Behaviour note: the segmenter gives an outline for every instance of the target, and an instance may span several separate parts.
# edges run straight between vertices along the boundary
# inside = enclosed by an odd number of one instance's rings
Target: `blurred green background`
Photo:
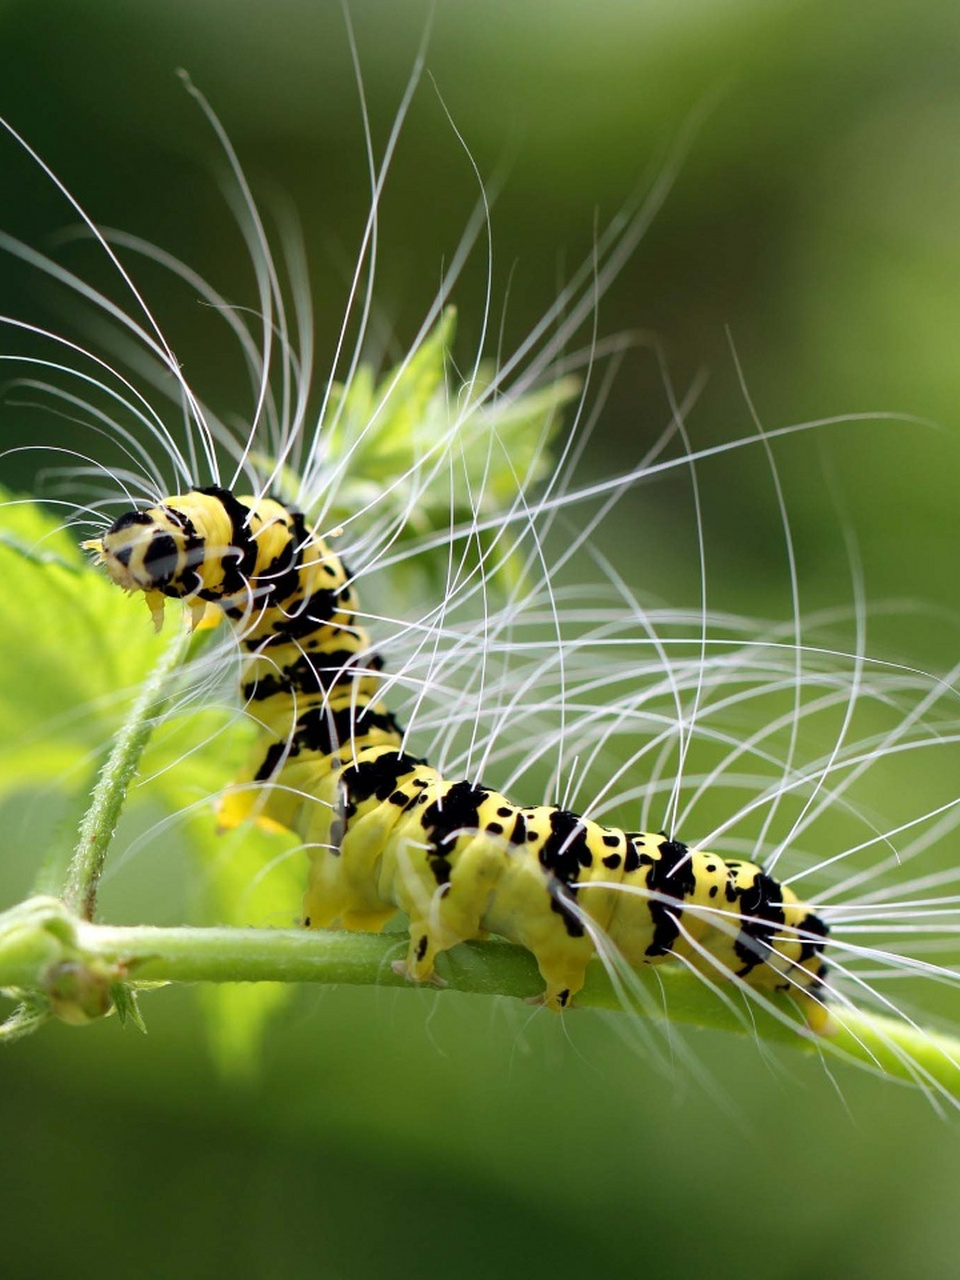
[[[953,1209],[960,1166],[955,1124],[896,1086],[702,1033],[684,1039],[703,1081],[681,1051],[661,1069],[592,1014],[553,1020],[475,999],[415,992],[303,992],[269,1036],[259,1079],[225,1082],[212,1067],[190,993],[162,992],[147,1002],[149,1038],[108,1023],[82,1032],[55,1026],[0,1059],[6,1266],[12,1276],[59,1276],[79,1266],[115,1276],[409,1276],[738,1275],[754,1264],[772,1276],[955,1277],[960,1231]],[[730,342],[764,426],[876,411],[912,415],[926,424],[868,418],[807,433],[777,448],[806,607],[850,603],[852,532],[869,600],[914,599],[932,611],[871,622],[869,646],[935,668],[953,663],[955,628],[932,609],[954,610],[959,526],[956,518],[960,183],[960,11],[938,3],[796,3],[438,0],[427,61],[439,93],[484,177],[503,178],[493,214],[497,306],[509,288],[507,339],[526,333],[591,246],[595,214],[602,225],[662,164],[687,123],[708,104],[664,209],[600,308],[600,333],[639,330],[657,335],[676,386],[710,374],[688,427],[698,447],[753,431]],[[183,66],[212,101],[258,190],[280,189],[298,209],[315,274],[319,364],[330,349],[368,202],[362,122],[340,6],[304,0],[51,3],[0,3],[0,109],[100,222],[135,232],[182,256],[237,301],[256,301],[241,243],[216,188],[217,144],[173,72]],[[473,172],[429,79],[415,98],[383,203],[378,331],[409,343],[478,195]],[[788,617],[789,593],[775,491],[760,449],[735,451],[700,468],[712,606]],[[643,488],[600,536],[633,586],[678,604],[698,601],[689,485],[680,479]],[[374,136],[383,147],[428,17],[426,4],[351,3]],[[641,454],[669,418],[658,360],[642,349],[626,359],[585,464],[599,476]],[[208,318],[146,266],[136,272],[209,400],[242,416],[235,364],[214,345],[198,368]],[[9,140],[0,141],[0,226],[43,249],[73,218],[42,175]],[[2,311],[52,323],[36,274],[2,260]],[[480,253],[456,291],[464,353],[478,334],[485,270]],[[60,424],[3,409],[2,444],[53,441]],[[145,915],[150,896],[131,874],[110,902],[116,919]],[[90,280],[107,279],[91,251],[67,245],[63,259]],[[28,484],[34,460],[4,460],[4,483]]]

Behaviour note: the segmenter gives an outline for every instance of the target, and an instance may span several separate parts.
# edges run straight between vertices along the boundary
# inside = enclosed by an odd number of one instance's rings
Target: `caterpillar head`
[[[157,630],[162,624],[165,598],[179,598],[189,605],[193,626],[215,624],[223,608],[235,619],[302,604],[304,591],[330,590],[329,575],[338,576],[339,599],[345,602],[349,592],[340,563],[306,527],[302,515],[269,498],[237,496],[227,489],[211,487],[165,498],[157,507],[124,513],[101,538],[82,544],[96,554],[112,581],[128,592],[143,591]],[[351,615],[344,614],[339,625],[348,625]]]
[[[191,606],[192,624],[196,627],[207,612],[207,602],[222,594],[208,578],[224,577],[215,571],[223,556],[211,556],[207,539],[199,534],[192,521],[171,502],[143,511],[129,511],[120,516],[101,538],[83,543],[84,548],[95,553],[111,580],[127,592],[143,591],[157,631],[162,627],[165,600],[170,597],[186,600]]]
[[[219,607],[249,610],[254,600],[265,601],[284,581],[296,561],[297,547],[307,539],[302,517],[270,499],[237,496],[216,486],[166,498],[161,504],[145,510],[124,512],[101,538],[82,544],[96,554],[112,581],[128,592],[143,591],[157,630],[162,626],[165,599],[182,599],[190,606],[192,625],[213,625],[220,617]]]

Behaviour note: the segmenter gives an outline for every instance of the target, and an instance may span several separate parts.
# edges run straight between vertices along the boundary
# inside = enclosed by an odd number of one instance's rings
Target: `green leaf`
[[[139,1005],[137,992],[125,983],[113,983],[110,988],[110,992],[113,1008],[121,1025],[125,1027],[128,1023],[145,1035],[147,1030]]]
[[[376,379],[368,366],[359,367],[348,386],[333,385],[319,442],[322,458],[317,506],[305,513],[314,519],[322,508],[325,529],[362,518],[364,513],[391,532],[394,551],[407,547],[416,552],[416,539],[462,525],[461,537],[470,538],[473,523],[502,513],[553,470],[552,447],[562,426],[563,410],[579,393],[579,381],[569,376],[519,396],[493,392],[494,366],[484,363],[469,382],[455,382],[451,374],[450,349],[455,329],[455,310],[450,307],[409,359]],[[432,584],[443,571],[448,553],[445,545],[399,568],[400,587],[409,591],[409,577],[426,572]],[[505,544],[491,563],[488,580],[507,589],[515,582],[518,556]],[[283,500],[300,503],[299,477],[285,468],[276,487]],[[254,459],[267,473],[275,470],[270,459],[261,456]]]
[[[0,490],[0,580],[3,584],[4,624],[0,638],[0,800],[18,790],[48,785],[70,793],[87,784],[140,682],[160,654],[163,642],[154,633],[144,613],[144,626],[131,626],[132,604],[106,578],[91,567],[69,534],[43,508],[21,501],[13,502]]]

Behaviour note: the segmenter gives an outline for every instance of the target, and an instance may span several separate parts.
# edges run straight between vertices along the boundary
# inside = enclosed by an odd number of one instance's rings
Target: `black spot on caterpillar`
[[[166,597],[184,600],[197,620],[214,603],[231,619],[247,661],[242,688],[264,729],[245,779],[267,787],[265,800],[252,786],[231,793],[220,814],[225,826],[240,822],[256,800],[265,816],[297,832],[313,854],[302,917],[308,926],[378,931],[400,908],[409,918],[410,946],[400,970],[414,982],[434,981],[436,956],[463,941],[496,933],[531,950],[545,983],[543,1002],[556,1011],[567,1007],[580,989],[601,937],[633,965],[682,959],[709,978],[738,979],[757,989],[789,992],[814,1028],[825,1025],[823,994],[825,924],[790,889],[751,863],[700,851],[662,834],[618,831],[556,806],[519,806],[489,787],[466,780],[452,781],[402,749],[402,733],[378,694],[381,662],[359,624],[345,566],[321,538],[307,529],[303,516],[270,499],[237,497],[225,489],[208,487],[120,517],[99,541],[88,543],[117,585],[143,592],[158,627]]]

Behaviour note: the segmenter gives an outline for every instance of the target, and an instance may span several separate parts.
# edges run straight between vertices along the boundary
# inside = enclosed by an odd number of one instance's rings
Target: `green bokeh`
[[[960,1233],[953,1208],[960,1163],[955,1131],[914,1094],[866,1077],[780,1057],[704,1033],[642,1051],[586,1012],[558,1020],[466,997],[355,991],[300,994],[269,1038],[259,1079],[227,1083],[213,1070],[191,994],[161,991],[147,1001],[148,1038],[110,1023],[83,1032],[57,1027],[4,1053],[0,1095],[9,1273],[43,1278],[93,1266],[106,1276],[393,1276],[740,1275],[748,1265],[779,1276],[955,1277]],[[874,419],[810,431],[776,447],[806,608],[850,603],[852,529],[869,600],[907,597],[955,610],[959,279],[954,241],[960,216],[958,45],[960,17],[943,4],[597,2],[439,2],[427,60],[443,102],[485,177],[504,176],[494,210],[496,316],[509,290],[506,333],[518,339],[547,307],[561,278],[590,251],[595,209],[602,223],[660,167],[689,120],[704,111],[665,208],[599,310],[602,334],[637,329],[656,335],[677,388],[710,371],[688,426],[695,446],[739,438],[754,430],[730,344],[764,427],[872,411],[912,415],[933,425]],[[315,274],[319,353],[330,351],[368,200],[357,91],[340,6],[306,2],[62,3],[0,5],[0,108],[100,222],[136,232],[185,257],[236,302],[256,302],[241,243],[211,177],[223,157],[173,70],[184,66],[214,104],[259,191],[280,188],[299,210]],[[473,172],[429,80],[416,97],[385,195],[381,231],[378,333],[409,342],[478,195]],[[788,617],[789,595],[775,489],[760,449],[734,451],[701,467],[710,605]],[[698,602],[696,546],[688,481],[646,486],[616,510],[600,540],[633,587],[681,605]],[[428,16],[426,4],[381,2],[351,5],[375,139],[383,146]],[[585,463],[598,476],[639,457],[670,416],[659,362],[643,349],[625,361]],[[209,316],[159,271],[138,263],[137,275],[207,398],[242,417],[248,406],[227,344],[208,343]],[[0,141],[1,228],[41,247],[74,218],[13,143]],[[181,862],[148,846],[105,886],[114,918],[139,918],[151,901],[176,910]],[[955,660],[955,626],[919,618],[871,622],[870,648],[941,668]],[[39,831],[59,816],[38,800],[6,809],[4,882],[18,893]],[[55,324],[62,306],[29,270],[0,260],[3,312]],[[75,439],[68,425],[4,405],[2,445]],[[481,253],[456,290],[463,357],[479,333],[485,271]],[[106,285],[110,274],[89,246],[57,249],[84,278]],[[26,483],[36,469],[32,455],[16,455],[0,480]]]

